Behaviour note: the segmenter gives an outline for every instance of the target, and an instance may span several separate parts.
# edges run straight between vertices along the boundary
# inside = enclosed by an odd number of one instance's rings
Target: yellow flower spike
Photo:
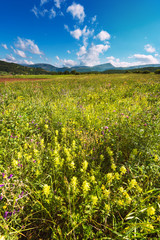
[[[48,125],[46,124],[44,125],[45,129],[48,129]]]
[[[96,183],[95,176],[93,174],[90,178],[90,179],[92,183]]]
[[[110,183],[111,183],[114,178],[114,177],[113,173],[108,173],[107,176],[107,182]]]
[[[73,176],[71,180],[71,185],[74,191],[76,191],[76,190],[78,183],[77,177]]]
[[[56,136],[58,136],[58,132],[59,133],[57,129],[55,132]]]
[[[122,193],[125,191],[123,187],[120,187],[118,190]]]
[[[86,194],[90,189],[90,184],[85,180],[82,185],[82,189],[84,194]]]
[[[86,171],[88,166],[88,162],[86,160],[82,163],[82,167],[84,171]]]
[[[93,206],[96,205],[97,205],[98,199],[98,197],[93,195],[91,197],[91,202]]]
[[[109,191],[111,190],[105,189],[104,188],[103,193],[105,198],[108,198],[109,197],[111,192]]]
[[[105,204],[104,208],[105,208],[106,213],[109,214],[110,210],[110,205],[109,204]]]
[[[48,199],[48,195],[50,194],[50,185],[49,187],[46,183],[43,187],[43,192]]]
[[[129,187],[131,188],[135,188],[137,185],[137,183],[136,179],[132,179],[129,183]]]
[[[147,210],[147,215],[150,216],[155,215],[155,211],[156,211],[154,207],[152,206],[150,207],[148,207]]]
[[[18,152],[18,159],[22,158],[22,153],[20,152]]]
[[[18,161],[14,159],[13,159],[12,163],[13,167],[17,167],[18,163]]]
[[[116,170],[116,166],[113,162],[111,165],[111,168],[114,172]]]
[[[8,207],[5,205],[4,204],[3,209],[6,209]]]
[[[115,179],[119,180],[120,179],[120,175],[117,171],[114,176],[115,176]]]
[[[124,175],[125,174],[127,170],[126,170],[125,166],[122,166],[120,169],[121,174]]]

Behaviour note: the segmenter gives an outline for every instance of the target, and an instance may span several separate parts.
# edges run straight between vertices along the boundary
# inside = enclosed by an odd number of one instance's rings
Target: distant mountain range
[[[43,69],[47,71],[56,72],[61,72],[70,71],[68,72],[74,71],[82,73],[89,72],[101,72],[109,70],[129,70],[143,68],[149,68],[160,67],[160,64],[155,64],[141,65],[128,67],[124,68],[120,67],[118,68],[114,66],[110,63],[100,64],[102,65],[97,65],[92,67],[84,66],[76,66],[69,68],[67,67],[59,68],[49,64],[38,63],[40,64],[26,65],[24,66],[26,66],[34,68],[39,68]]]
[[[122,73],[127,71],[125,70],[129,70],[130,72],[143,71],[149,71],[153,72],[157,69],[160,68],[160,64],[141,65],[137,66],[133,66],[126,68],[118,68],[114,67],[111,63],[109,63],[98,65],[92,67],[84,66],[76,66],[69,68],[65,67],[61,68],[56,67],[50,64],[46,64],[42,63],[30,65],[21,65],[13,63],[9,63],[4,61],[0,61],[0,72],[1,74],[5,73],[18,74],[31,74],[35,75],[42,74],[54,74],[59,73],[61,72],[66,74],[70,72],[74,73],[73,74],[77,72],[82,73],[90,73],[94,72],[109,73]]]
[[[96,72],[94,71],[102,72],[106,70],[112,69],[116,69],[115,68],[112,64],[108,63],[94,66],[93,67],[83,66],[76,66],[69,68],[67,67],[59,68],[49,64],[38,63],[40,64],[26,65],[25,66],[36,68],[41,68],[47,71],[56,72],[63,72],[67,71],[72,72],[70,71],[75,71],[83,73],[86,72]]]

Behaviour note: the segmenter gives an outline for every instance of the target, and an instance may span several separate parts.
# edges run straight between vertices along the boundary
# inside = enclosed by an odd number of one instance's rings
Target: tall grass
[[[160,189],[159,185],[160,177],[160,126],[159,122],[160,116],[160,79],[158,75],[127,74],[123,75],[109,75],[56,76],[51,80],[32,82],[16,82],[4,84],[0,83],[0,173],[0,229],[1,239],[13,240],[22,239],[132,239],[160,239]]]

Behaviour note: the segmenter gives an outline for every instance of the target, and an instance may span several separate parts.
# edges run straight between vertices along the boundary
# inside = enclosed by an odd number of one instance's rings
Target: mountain
[[[47,71],[56,72],[57,70],[58,69],[54,66],[50,64],[36,63],[38,64],[26,65],[24,66],[35,68],[39,68],[43,69]]]
[[[85,66],[76,66],[69,68],[65,67],[61,68],[56,67],[52,65],[48,64],[38,63],[40,64],[26,65],[26,66],[34,68],[41,68],[48,71],[57,72],[63,72],[67,71],[71,72],[72,71],[76,71],[81,73],[88,72],[96,72],[94,71],[102,72],[109,69],[113,69],[115,68],[112,64],[108,63],[95,66],[91,67]]]
[[[41,68],[33,68],[13,63],[10,63],[3,61],[0,60],[0,73],[3,74],[1,73],[14,74],[25,74],[25,75],[29,74],[31,75],[52,74],[52,73],[45,70]]]
[[[12,74],[39,75],[44,74],[51,75],[56,74],[62,72],[66,74],[72,71],[73,71],[73,74],[77,72],[84,73],[98,72],[107,73],[125,73],[126,71],[139,73],[145,71],[156,72],[154,71],[160,68],[160,64],[141,65],[137,66],[133,66],[126,68],[117,68],[112,65],[113,64],[108,63],[95,66],[91,67],[85,66],[75,66],[70,68],[64,67],[63,68],[59,68],[49,64],[42,64],[44,63],[29,65],[20,65],[18,64],[5,62],[0,60],[0,72],[1,74],[6,73]]]

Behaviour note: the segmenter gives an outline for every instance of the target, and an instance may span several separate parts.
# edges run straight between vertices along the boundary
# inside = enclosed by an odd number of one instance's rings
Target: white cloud
[[[91,36],[92,36],[94,32],[94,30],[90,30],[86,28],[88,27],[86,25],[82,30],[78,28],[76,30],[72,31],[70,31],[71,36],[78,40],[79,40],[82,35],[83,37],[83,43],[86,47],[87,45],[87,41],[90,35]],[[68,28],[67,30],[69,30]]]
[[[69,32],[70,31],[68,25],[64,24],[64,29],[68,31]]]
[[[38,16],[45,17],[46,15],[47,14],[50,19],[51,19],[56,16],[56,13],[54,9],[52,7],[49,11],[48,9],[39,10],[35,5],[31,11],[35,14],[35,15],[38,19],[40,17]]]
[[[155,57],[159,57],[159,54],[155,53],[157,54],[154,54]]]
[[[38,15],[39,11],[38,9],[35,5],[31,11],[35,14],[35,15],[38,19]]]
[[[107,60],[107,62],[111,63],[113,66],[118,67],[127,67],[135,65],[135,63],[125,62],[126,61],[121,62],[119,58],[116,58],[112,56],[106,58]]]
[[[48,2],[48,0],[41,0],[40,6],[41,5],[42,6],[44,4]]]
[[[73,3],[72,5],[67,8],[67,12],[70,12],[74,19],[79,19],[80,22],[83,22],[85,17],[84,7],[83,6],[79,4]]]
[[[55,4],[56,7],[60,9],[61,7],[61,3],[65,1],[66,0],[54,0]]]
[[[151,55],[136,54],[135,54],[131,57],[129,58],[133,58],[139,61],[142,65],[145,64],[158,64],[159,63],[157,59]]]
[[[24,60],[24,63],[29,65],[32,64],[30,65],[34,64],[32,61]]]
[[[37,55],[43,54],[40,50],[38,46],[33,42],[35,41],[28,39],[22,39],[19,37],[18,36],[18,40],[16,44],[14,45],[18,48],[19,48],[24,51],[28,51],[34,54],[39,54]]]
[[[18,55],[23,58],[26,58],[26,56],[25,52],[17,49],[15,49],[17,50],[13,49],[14,53]]]
[[[71,36],[78,40],[79,40],[82,35],[82,31],[79,29],[77,29],[73,31],[70,31]]]
[[[71,54],[71,51],[69,50],[66,51],[68,52],[66,53]]]
[[[15,62],[16,61],[15,57],[11,54],[6,56],[6,61],[11,62]]]
[[[54,9],[53,8],[50,10],[49,17],[51,19],[56,17],[56,13]]]
[[[92,66],[99,64],[100,64],[99,55],[107,51],[110,47],[108,44],[104,45],[102,44],[96,45],[92,44],[90,48],[87,51],[85,47],[86,46],[81,47],[79,52],[77,53],[78,57],[79,61],[80,59],[81,65]]]
[[[80,47],[80,49],[78,53],[77,51],[77,56],[82,56],[87,53],[86,47],[84,46]]]
[[[149,44],[148,44],[144,46],[144,48],[147,52],[152,53],[154,53],[156,51],[154,47],[153,47]]]
[[[93,16],[91,22],[92,24],[96,22],[97,18],[96,14],[94,17]]]
[[[57,67],[69,67],[69,68],[74,66],[77,65],[77,62],[70,59],[66,60],[68,59],[60,59],[57,55],[56,57],[59,62],[57,65]]]
[[[6,44],[1,44],[1,45],[4,49],[8,50],[8,48]]]
[[[107,31],[103,31],[103,30],[95,37],[101,40],[102,41],[108,40],[112,37],[110,35]]]
[[[59,62],[60,58],[57,56],[56,57],[56,58]]]
[[[134,60],[133,62],[120,61],[120,59],[118,58],[116,58],[112,56],[106,58],[107,60],[107,62],[109,62],[116,67],[126,67],[142,65],[157,64],[159,63],[157,59],[151,55],[135,54],[132,56],[127,58],[131,59],[135,59]]]

